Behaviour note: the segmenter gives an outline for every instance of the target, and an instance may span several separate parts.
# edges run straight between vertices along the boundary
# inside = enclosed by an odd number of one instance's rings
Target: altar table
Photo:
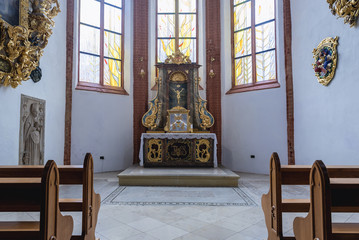
[[[140,162],[140,166],[149,167],[218,167],[217,158],[217,141],[215,133],[143,133],[141,137],[141,144],[139,156]]]

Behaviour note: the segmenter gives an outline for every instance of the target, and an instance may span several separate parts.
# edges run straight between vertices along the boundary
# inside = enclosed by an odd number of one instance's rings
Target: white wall
[[[95,172],[122,170],[132,165],[133,159],[133,101],[132,88],[133,78],[132,74],[133,34],[133,10],[132,1],[125,0],[125,21],[124,62],[124,86],[129,95],[123,95],[93,92],[80,90],[75,89],[78,79],[77,56],[74,56],[73,98],[72,111],[72,126],[71,159],[71,164],[82,164],[84,157],[87,152],[91,152],[94,158]],[[78,48],[77,43],[77,28],[75,31],[74,48],[76,53]],[[105,160],[100,160],[100,156],[104,156]]]
[[[222,54],[221,59],[222,77],[222,164],[232,170],[259,173],[268,173],[269,169],[269,160],[272,152],[277,151],[283,163],[287,163],[287,132],[286,109],[286,97],[284,63],[283,15],[282,1],[279,0],[277,6],[277,63],[278,79],[281,86],[280,88],[240,93],[226,95],[226,92],[231,89],[232,72],[231,67],[231,30],[230,1],[221,1],[221,8]],[[255,155],[254,159],[250,159],[250,155]]]
[[[53,29],[53,35],[50,37],[49,42],[40,61],[43,76],[41,82],[35,83],[31,79],[14,89],[10,87],[0,87],[0,111],[1,115],[0,122],[0,165],[17,165],[19,161],[19,142],[20,120],[20,112],[21,94],[22,94],[46,100],[45,131],[45,145],[44,160],[54,159],[58,164],[63,164],[64,146],[65,95],[66,77],[66,0],[59,0],[61,12],[54,18],[55,22],[55,26]]]
[[[297,164],[312,164],[314,160],[321,159],[327,164],[359,164],[359,126],[358,122],[359,116],[359,97],[358,64],[357,57],[359,53],[358,43],[359,35],[358,27],[352,28],[348,25],[343,23],[343,19],[339,19],[331,14],[327,1],[301,0],[303,1],[291,1],[293,37],[293,60],[295,115],[295,147]],[[312,65],[314,61],[312,52],[324,38],[339,36],[339,43],[338,50],[339,56],[336,74],[329,86],[325,87],[317,82]]]

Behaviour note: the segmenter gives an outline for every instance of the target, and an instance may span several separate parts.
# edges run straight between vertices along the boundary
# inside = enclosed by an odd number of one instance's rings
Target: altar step
[[[176,186],[199,187],[238,187],[238,182],[239,176],[230,170],[222,166],[215,168],[146,168],[139,166],[132,166],[118,174],[119,181],[119,185],[124,186]]]

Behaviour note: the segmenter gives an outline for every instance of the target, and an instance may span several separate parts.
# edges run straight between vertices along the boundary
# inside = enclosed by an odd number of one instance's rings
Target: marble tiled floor
[[[268,192],[268,176],[242,173],[238,173],[241,177],[239,181],[240,188],[256,202],[257,206],[252,207],[228,206],[200,206],[186,205],[162,206],[154,205],[138,206],[128,205],[124,206],[108,205],[102,205],[100,210],[97,228],[97,236],[102,240],[120,240],[124,239],[131,240],[170,240],[174,239],[203,240],[207,239],[212,240],[260,240],[267,239],[267,234],[264,221],[264,217],[260,205],[260,199],[262,194]],[[98,174],[95,175],[95,189],[103,198],[115,190],[118,186],[117,172]],[[30,221],[38,218],[38,213],[0,213],[0,220],[26,220]],[[293,186],[289,188],[285,187],[283,190],[285,197],[289,197],[304,198],[308,197],[307,188],[300,186]],[[334,214],[333,221],[338,222],[359,222],[359,214]],[[292,219],[299,214],[286,214],[284,217],[284,230],[288,235],[292,235]],[[61,189],[61,196],[70,195],[75,198],[75,195],[81,194],[81,190],[76,186],[71,188]],[[81,225],[81,213],[69,213],[74,217],[75,225],[75,233],[80,233]]]

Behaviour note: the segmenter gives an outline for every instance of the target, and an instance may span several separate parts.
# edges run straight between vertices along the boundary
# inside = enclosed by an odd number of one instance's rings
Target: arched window
[[[157,62],[161,63],[170,55],[178,49],[185,55],[190,57],[192,62],[197,62],[198,55],[197,50],[197,45],[198,41],[197,38],[198,34],[197,29],[197,0],[157,0],[157,53]]]
[[[113,93],[126,94],[123,85],[123,25],[124,27],[123,9],[124,5],[123,0],[80,0],[79,13],[79,75],[77,89],[89,90]]]
[[[232,88],[230,93],[278,87],[280,86],[277,80],[276,63],[276,30],[275,7],[275,0],[232,0],[232,53],[233,75]]]

